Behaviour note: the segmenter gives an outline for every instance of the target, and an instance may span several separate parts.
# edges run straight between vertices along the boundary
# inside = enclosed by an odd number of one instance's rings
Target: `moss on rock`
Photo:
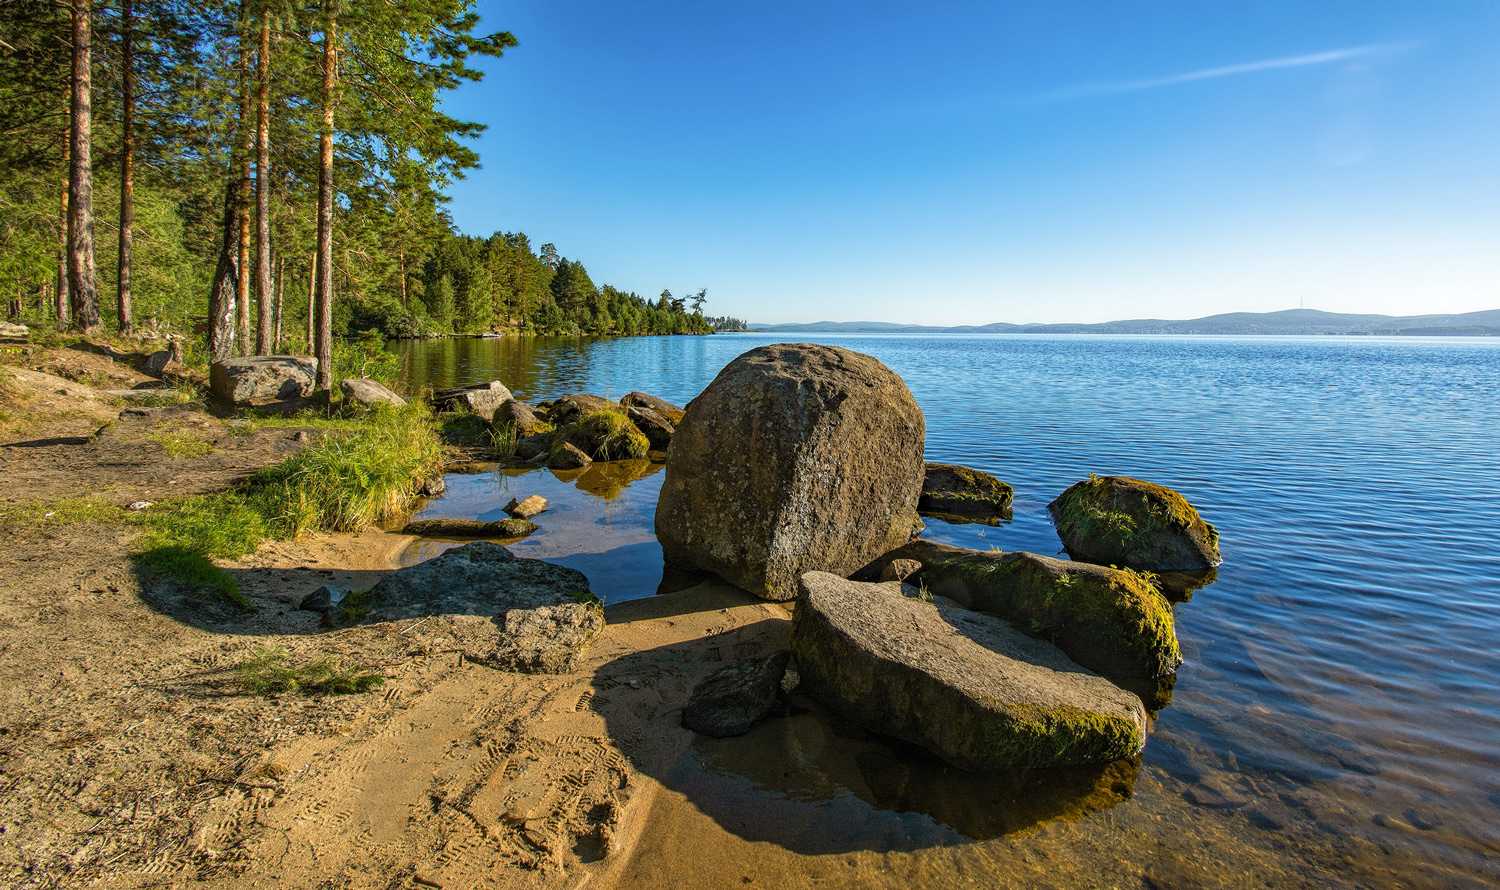
[[[1216,528],[1203,520],[1189,502],[1178,493],[1162,486],[1129,477],[1091,475],[1089,479],[1069,487],[1048,508],[1068,554],[1078,560],[1156,572],[1193,572],[1206,570],[1221,564]]]
[[[1010,485],[987,473],[958,465],[926,463],[924,467],[924,479],[918,510],[921,514],[951,521],[980,522],[994,523],[1009,516],[1014,492]]]

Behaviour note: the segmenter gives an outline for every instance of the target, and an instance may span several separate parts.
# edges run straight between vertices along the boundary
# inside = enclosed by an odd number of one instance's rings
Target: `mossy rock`
[[[885,566],[900,560],[917,560],[923,569],[905,579],[909,584],[920,584],[933,595],[948,597],[967,607],[997,615],[1013,623],[1021,631],[1053,643],[1080,665],[1110,676],[1156,677],[1172,673],[1182,661],[1170,602],[1152,585],[1149,577],[1133,571],[1046,557],[1024,552],[977,551],[919,540],[890,552],[855,576],[861,578],[878,578]]]
[[[1123,476],[1093,476],[1068,488],[1048,508],[1067,552],[1076,560],[1155,572],[1200,572],[1219,566],[1218,534],[1179,493],[1162,486]]]
[[[623,405],[592,394],[576,393],[558,399],[551,403],[539,403],[538,408],[545,404],[548,418],[555,425],[560,426],[576,422],[587,414],[603,411],[623,412]]]
[[[621,410],[600,410],[581,415],[576,423],[567,427],[563,438],[582,450],[594,460],[620,460],[644,458],[651,447],[650,441]]]
[[[958,465],[926,463],[924,467],[924,479],[918,510],[920,514],[950,521],[995,523],[1010,516],[1014,491],[1010,485],[987,473]]]
[[[822,571],[802,574],[791,642],[800,677],[800,688],[860,725],[924,747],[961,769],[982,772],[1106,763],[1138,754],[1144,745],[1146,716],[1139,698],[1077,665],[1054,646],[1025,636],[1002,621],[940,598],[930,603],[901,595],[899,584],[861,584]]]

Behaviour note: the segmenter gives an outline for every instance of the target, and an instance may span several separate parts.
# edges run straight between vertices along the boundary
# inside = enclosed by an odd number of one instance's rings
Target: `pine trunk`
[[[91,143],[91,64],[92,13],[90,0],[72,0],[72,64],[68,223],[68,281],[72,314],[72,330],[92,333],[100,327],[93,233]]]
[[[316,291],[318,259],[315,251],[309,266],[309,281],[306,318],[306,353],[311,356],[314,351],[315,336],[316,300]]]
[[[71,154],[69,146],[65,142],[63,165],[65,170],[60,188],[58,230],[56,257],[56,279],[54,291],[54,313],[57,330],[62,331],[67,325],[69,316],[68,257],[69,199],[71,168],[70,162]]]
[[[324,12],[328,19],[324,33],[322,97],[322,121],[319,150],[317,233],[315,354],[317,359],[317,386],[329,392],[332,387],[332,337],[331,322],[333,294],[332,237],[334,98],[337,59],[336,50],[336,21],[330,0],[324,0]]]
[[[135,98],[133,10],[133,0],[122,0],[122,126],[120,190],[119,239],[117,273],[118,330],[123,335],[133,334],[133,316],[131,296],[131,269],[133,242],[133,176],[135,145],[134,126]]]
[[[250,286],[251,282],[250,239],[251,164],[255,148],[251,116],[253,112],[251,91],[249,37],[250,26],[246,3],[241,3],[242,18],[240,36],[240,94],[241,98],[239,121],[240,150],[239,191],[240,201],[237,211],[238,230],[237,235],[237,311],[238,315],[236,349],[240,355],[250,354]]]
[[[256,342],[256,354],[269,355],[275,347],[273,321],[270,234],[270,188],[269,103],[270,29],[269,20],[263,10],[257,52],[256,139],[256,273],[255,277],[258,318]]]
[[[221,248],[209,299],[209,316],[208,347],[211,361],[220,361],[233,355],[234,350],[237,313],[236,301],[240,271],[236,264],[239,196],[238,191],[239,182],[231,173],[225,195]]]
[[[272,341],[272,351],[279,350],[282,336],[283,307],[285,264],[284,257],[278,256],[276,263],[277,269],[276,278],[274,324],[274,335]]]

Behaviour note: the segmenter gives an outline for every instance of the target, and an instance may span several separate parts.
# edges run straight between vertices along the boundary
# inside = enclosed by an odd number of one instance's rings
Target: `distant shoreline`
[[[936,326],[863,321],[841,322],[824,321],[805,324],[750,324],[747,330],[753,333],[885,333],[966,334],[987,333],[1024,334],[1227,335],[1300,336],[1440,336],[1473,337],[1500,336],[1500,309],[1454,315],[1392,316],[1330,313],[1314,310],[1299,309],[1268,313],[1230,313],[1189,320],[1137,319],[1088,324],[1020,324],[998,323],[984,325]]]

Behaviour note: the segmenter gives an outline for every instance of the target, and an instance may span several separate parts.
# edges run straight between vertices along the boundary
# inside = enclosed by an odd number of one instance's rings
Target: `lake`
[[[1158,712],[1142,759],[1104,802],[1011,822],[975,816],[1040,792],[1023,777],[1004,787],[942,779],[943,769],[923,765],[927,794],[880,792],[895,766],[857,773],[831,760],[818,767],[824,793],[804,793],[802,776],[761,775],[767,741],[699,745],[692,778],[815,827],[823,816],[870,827],[844,846],[882,851],[905,880],[1058,886],[1489,887],[1500,872],[1500,403],[1500,339],[839,335],[808,334],[792,336],[874,355],[903,377],[927,417],[927,460],[960,463],[993,473],[1016,487],[1014,519],[998,527],[928,522],[927,537],[964,546],[1056,554],[1061,547],[1044,509],[1051,498],[1090,473],[1136,476],[1180,490],[1219,531],[1224,562],[1216,581],[1174,608],[1184,657],[1168,706]],[[499,378],[528,402],[584,391],[615,398],[637,389],[685,404],[739,353],[788,336],[735,334],[693,338],[441,340],[394,343],[411,385],[447,386]],[[661,471],[645,463],[610,475],[560,481],[545,471],[449,477],[450,493],[422,515],[494,518],[511,494],[542,493],[558,506],[515,552],[575,565],[610,601],[653,594],[662,575],[651,527]],[[895,756],[875,739],[844,745],[880,749],[861,764]],[[829,722],[816,714],[788,716],[776,732],[793,734],[797,720]]]

